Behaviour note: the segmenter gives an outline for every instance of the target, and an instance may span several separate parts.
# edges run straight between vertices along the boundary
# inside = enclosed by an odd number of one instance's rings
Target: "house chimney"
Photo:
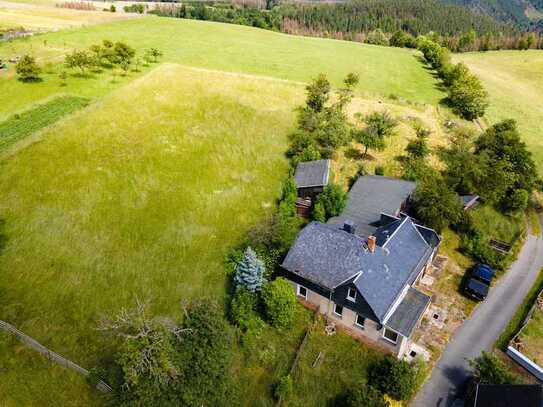
[[[369,236],[367,242],[368,249],[373,253],[375,251],[376,243],[376,237],[374,236]]]

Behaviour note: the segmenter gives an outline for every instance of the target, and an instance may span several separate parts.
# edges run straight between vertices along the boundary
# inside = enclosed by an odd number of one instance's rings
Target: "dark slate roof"
[[[405,296],[386,323],[386,326],[406,337],[410,337],[416,325],[422,316],[431,300],[430,297],[419,291],[411,287],[410,287]]]
[[[347,220],[353,220],[356,226],[356,233],[362,236],[369,236],[374,232],[381,218],[381,213],[394,214],[400,209],[402,204],[410,195],[415,190],[416,183],[382,176],[361,176],[355,183],[350,191],[347,206],[341,215],[330,220],[329,223],[334,224],[342,224]]]
[[[431,255],[433,249],[422,236],[411,218],[405,217],[390,236],[382,245],[377,247],[374,253],[367,252],[365,256],[364,272],[354,281],[357,288],[372,308],[377,317],[382,321],[396,300],[401,294],[406,284],[412,284],[420,271]]]
[[[478,407],[543,407],[543,388],[540,384],[528,385],[492,385],[478,384],[476,391],[475,400],[473,406]]]
[[[396,230],[402,223],[402,220],[407,216],[395,217],[381,213],[381,226],[377,228],[373,235],[376,237],[378,245],[382,246],[386,241]],[[434,230],[417,224],[414,225],[430,247],[435,248],[440,244],[440,237]]]
[[[381,246],[377,246],[373,253],[368,250],[364,240],[355,234],[349,233],[333,225],[312,222],[301,231],[282,264],[284,268],[326,288],[332,289],[355,277],[354,284],[379,320],[383,321],[387,313],[401,294],[405,286],[412,283],[431,254],[432,248],[421,235],[411,218],[407,217],[402,220],[388,240]]]
[[[302,162],[297,165],[294,177],[298,188],[302,188],[324,186],[328,184],[330,164],[330,160],[315,160],[317,161]]]
[[[295,242],[289,251],[282,265],[286,269],[326,288],[334,288],[347,280],[352,278],[361,271],[364,253],[364,240],[354,234],[348,233],[330,225],[326,225],[318,222],[310,222],[299,234]]]

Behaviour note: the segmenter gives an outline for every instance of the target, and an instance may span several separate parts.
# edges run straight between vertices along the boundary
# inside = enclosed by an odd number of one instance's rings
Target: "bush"
[[[323,222],[332,217],[337,216],[342,212],[346,205],[347,201],[347,195],[338,184],[330,184],[325,187],[323,192],[319,195],[316,201],[315,207],[318,205],[323,208],[318,208],[318,215],[321,219],[315,219]],[[324,220],[322,220],[322,216],[324,212]],[[313,215],[315,216],[315,210]]]
[[[263,287],[261,295],[264,305],[266,316],[272,326],[279,328],[289,328],[292,324],[294,317],[296,302],[295,294],[293,288],[289,282],[281,277],[267,284]]]
[[[519,383],[519,378],[509,370],[505,364],[494,355],[492,353],[482,352],[481,356],[469,361],[469,364],[475,379],[478,383],[499,385],[506,384],[514,384]]]
[[[415,393],[417,385],[417,378],[423,366],[412,365],[405,361],[396,359],[388,355],[372,367],[369,377],[369,384],[381,392],[387,394],[396,400],[409,400]]]
[[[29,55],[25,55],[16,63],[15,69],[21,81],[27,82],[36,81],[40,79],[41,69],[36,62],[35,58]]]
[[[288,399],[288,397],[292,394],[293,390],[293,381],[290,375],[286,375],[281,378],[276,387],[274,391],[274,394],[277,400],[283,400]]]
[[[384,399],[383,393],[376,389],[372,387],[365,384],[362,384],[348,390],[344,397],[344,401],[341,403],[342,407],[389,407],[390,403]]]
[[[461,240],[461,249],[467,254],[474,258],[476,261],[487,264],[496,269],[502,270],[503,268],[505,256],[496,251],[489,246],[489,238],[484,236],[482,233],[476,230],[473,230],[462,235]]]
[[[509,198],[506,202],[507,204],[505,209],[512,212],[521,212],[527,209],[529,198],[529,192],[524,189],[518,189],[514,190]]]
[[[262,322],[256,313],[257,301],[257,296],[242,288],[242,289],[237,290],[230,304],[230,316],[232,323],[244,331],[252,329],[258,329]]]
[[[385,170],[384,172],[384,167],[382,166],[376,166],[374,171],[375,173],[375,175],[384,176]]]
[[[315,204],[313,208],[312,215],[313,220],[320,222],[325,223],[327,219],[326,216],[326,211],[323,204],[319,202]]]

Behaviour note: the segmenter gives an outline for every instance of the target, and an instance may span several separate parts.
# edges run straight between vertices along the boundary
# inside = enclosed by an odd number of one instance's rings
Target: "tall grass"
[[[141,80],[131,84],[85,110],[84,114],[64,120],[46,131],[40,143],[36,143],[3,161],[0,173],[0,215],[5,221],[6,246],[0,254],[0,306],[3,318],[57,352],[83,366],[93,368],[111,349],[110,340],[95,330],[98,320],[105,315],[113,315],[137,297],[151,300],[153,313],[176,316],[181,313],[180,300],[203,296],[224,299],[226,276],[224,257],[273,206],[288,168],[284,153],[294,120],[293,107],[303,99],[303,87],[282,82],[234,76],[164,65]],[[0,380],[0,395],[9,391]],[[261,369],[261,380],[266,380],[266,369]]]

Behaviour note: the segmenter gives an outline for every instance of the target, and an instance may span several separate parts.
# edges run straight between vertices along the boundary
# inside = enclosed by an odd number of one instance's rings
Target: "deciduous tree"
[[[15,67],[16,72],[19,77],[20,81],[27,82],[36,81],[40,79],[41,69],[37,63],[34,57],[30,55],[24,55],[17,63]]]

